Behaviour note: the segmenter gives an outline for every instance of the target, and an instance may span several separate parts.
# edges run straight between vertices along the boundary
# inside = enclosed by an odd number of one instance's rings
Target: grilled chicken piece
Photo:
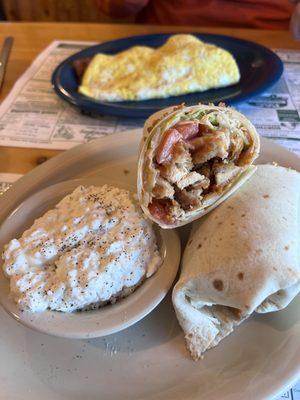
[[[203,176],[203,179],[200,181],[199,181],[190,188],[190,189],[195,190],[200,190],[201,188],[201,192],[202,191],[208,188],[210,184],[210,179],[206,177]]]
[[[187,187],[195,184],[198,183],[200,184],[203,180],[206,180],[205,176],[201,175],[198,173],[194,171],[193,171],[184,176],[181,180],[177,182],[177,185],[179,189],[183,189]]]
[[[200,206],[203,198],[202,194],[204,190],[208,188],[210,184],[210,180],[202,175],[199,176],[201,176],[201,180],[187,188],[182,189],[180,188],[175,191],[175,196],[176,198],[179,202],[184,210],[191,210],[196,207]]]
[[[193,166],[192,160],[191,156],[184,143],[179,143],[174,146],[174,151],[173,158],[172,162],[164,164],[159,166],[160,175],[172,183],[176,183],[182,179],[183,177],[189,173]]]
[[[189,171],[188,169],[183,166],[179,165],[179,166],[175,163],[168,163],[170,164],[166,164],[159,167],[160,173],[161,176],[166,179],[170,182],[174,184],[181,180]]]
[[[153,189],[153,195],[158,199],[168,198],[173,199],[174,194],[175,192],[173,186],[166,180],[159,176],[158,176],[156,180],[156,183],[154,188]]]
[[[193,167],[193,163],[192,158],[189,151],[190,146],[189,143],[179,142],[174,146],[173,151],[173,162],[177,164],[182,165],[188,170],[191,170]]]
[[[192,155],[193,162],[196,164],[204,163],[209,160],[213,158],[218,157],[222,159],[227,158],[230,144],[230,137],[228,131],[215,131],[214,133],[205,135],[194,139],[190,141],[191,146],[193,146]]]
[[[179,189],[183,189],[196,183],[197,182],[201,181],[204,177],[196,172],[195,173],[194,171],[187,174],[181,179],[177,182],[177,185]]]
[[[181,190],[176,191],[175,197],[180,204],[183,210],[188,211],[189,211],[201,205],[202,198],[201,193],[203,191],[188,191],[185,189]]]
[[[244,141],[242,137],[237,134],[233,134],[231,137],[231,144],[229,154],[229,159],[232,161],[237,161],[240,155],[243,150],[244,146]]]
[[[215,162],[213,165],[212,169],[215,175],[215,182],[217,186],[222,186],[225,184],[240,172],[241,168],[242,167],[236,166],[231,162],[227,164],[225,164],[221,162]]]

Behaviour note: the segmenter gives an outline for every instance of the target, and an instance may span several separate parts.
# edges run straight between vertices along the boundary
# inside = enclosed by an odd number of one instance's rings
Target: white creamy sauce
[[[138,206],[134,204],[127,191],[105,185],[101,187],[86,187],[80,186],[58,203],[56,207],[34,222],[31,228],[24,232],[20,239],[12,239],[5,248],[3,270],[10,279],[10,288],[14,299],[21,308],[37,313],[48,309],[69,312],[86,308],[89,306],[109,301],[113,302],[119,297],[128,294],[146,278],[155,273],[162,261],[157,247],[156,238],[150,222],[144,218]]]

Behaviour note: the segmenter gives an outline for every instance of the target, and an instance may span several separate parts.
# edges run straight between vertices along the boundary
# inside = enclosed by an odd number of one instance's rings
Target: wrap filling
[[[146,159],[148,164],[144,170],[143,180],[145,186],[150,194],[148,208],[153,217],[167,224],[171,224],[178,219],[182,219],[191,212],[210,205],[243,171],[247,165],[253,145],[250,133],[240,120],[233,118],[225,112],[212,110],[184,113],[179,118],[173,115],[172,120],[165,121],[164,126],[156,125],[153,135],[154,145],[149,145]]]

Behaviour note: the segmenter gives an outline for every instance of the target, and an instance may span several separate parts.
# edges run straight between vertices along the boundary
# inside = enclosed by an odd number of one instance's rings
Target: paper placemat
[[[63,41],[54,41],[36,58],[32,64],[16,83],[10,93],[0,106],[0,145],[10,146],[64,150],[99,137],[143,126],[143,120],[137,119],[123,119],[111,117],[91,117],[83,114],[78,110],[62,100],[55,93],[51,84],[51,76],[56,66],[69,56],[95,43],[89,42]],[[270,137],[300,154],[300,51],[288,50],[275,50],[284,62],[284,73],[281,79],[271,89],[241,105],[237,108],[248,116],[254,124],[261,135]]]

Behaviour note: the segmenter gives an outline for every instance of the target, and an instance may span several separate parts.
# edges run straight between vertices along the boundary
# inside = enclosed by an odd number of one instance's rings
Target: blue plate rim
[[[249,93],[241,93],[235,96],[220,100],[228,105],[234,105],[247,100],[263,92],[277,82],[282,75],[284,67],[282,61],[276,53],[267,47],[258,43],[249,40],[227,35],[202,32],[177,32],[164,32],[151,34],[135,35],[99,43],[85,48],[63,60],[55,69],[52,75],[51,80],[52,85],[57,95],[70,104],[82,110],[92,107],[94,110],[87,112],[119,116],[124,116],[124,111],[131,117],[135,117],[139,118],[144,113],[148,115],[160,109],[155,106],[144,106],[138,110],[134,110],[134,104],[141,102],[132,102],[132,108],[128,108],[128,105],[122,105],[122,102],[105,102],[94,100],[78,93],[78,98],[64,89],[60,82],[60,78],[61,70],[69,63],[77,59],[84,58],[84,54],[100,47],[124,43],[128,41],[137,41],[146,38],[155,38],[163,36],[167,38],[170,36],[178,34],[190,34],[203,39],[207,38],[209,44],[209,38],[231,41],[259,51],[266,55],[271,59],[274,66],[274,71],[265,82],[261,84],[259,88]],[[179,99],[187,95],[178,96],[178,104],[183,103]],[[94,109],[99,108],[99,110]]]

